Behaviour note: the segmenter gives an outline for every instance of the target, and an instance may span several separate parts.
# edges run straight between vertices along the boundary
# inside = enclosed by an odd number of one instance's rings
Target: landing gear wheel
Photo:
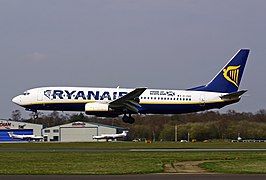
[[[128,123],[128,119],[129,117],[125,115],[122,117],[123,122]]]
[[[128,122],[129,124],[133,124],[135,121],[135,119],[134,118],[130,116],[129,118],[128,116]]]
[[[38,119],[38,115],[37,114],[33,116],[34,119]]]
[[[135,120],[132,116],[131,118],[131,115],[127,116],[128,115],[124,115],[122,119],[123,121],[123,122],[127,123],[132,124],[136,121]]]

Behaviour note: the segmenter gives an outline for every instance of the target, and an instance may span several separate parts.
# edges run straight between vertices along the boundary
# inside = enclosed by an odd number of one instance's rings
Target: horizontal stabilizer
[[[246,92],[248,91],[246,90],[243,90],[239,91],[231,93],[221,96],[221,99],[229,99],[238,98]]]

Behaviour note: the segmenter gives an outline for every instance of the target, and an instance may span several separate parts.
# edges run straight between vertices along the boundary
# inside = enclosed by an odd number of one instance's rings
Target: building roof
[[[119,126],[114,126],[103,124],[92,122],[83,122],[86,123],[91,124],[99,126],[109,127],[110,128],[121,129],[125,129],[127,128],[117,127]]]
[[[40,126],[44,126],[41,124],[37,124],[23,121],[19,121],[8,119],[0,119],[0,122],[3,121],[11,122],[16,123],[21,123],[26,124]]]
[[[44,129],[48,129],[53,128],[64,126],[76,124],[79,125],[77,124],[81,125],[83,124],[85,125],[87,124],[88,125],[101,126],[111,128],[117,129],[126,130],[126,128],[124,128],[116,126],[112,126],[104,124],[97,123],[93,122],[89,122],[75,121],[77,122],[66,123],[68,124],[63,124],[51,127],[44,128]]]

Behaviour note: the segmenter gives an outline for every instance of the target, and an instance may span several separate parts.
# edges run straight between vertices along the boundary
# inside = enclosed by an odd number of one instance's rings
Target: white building
[[[105,125],[97,123],[89,122],[74,122],[62,125],[47,128],[43,129],[43,136],[44,134],[45,141],[50,141],[71,142],[85,142],[96,141],[98,140],[93,140],[93,136],[97,135],[106,134],[115,134],[120,133],[124,130],[127,130],[124,128],[113,126]]]
[[[9,142],[18,141],[22,141],[24,140],[17,139],[13,139],[9,137],[8,132],[13,132],[14,134],[25,135],[32,135],[41,136],[42,134],[43,125],[37,124],[29,123],[18,121],[14,121],[10,120],[0,119],[0,142]]]

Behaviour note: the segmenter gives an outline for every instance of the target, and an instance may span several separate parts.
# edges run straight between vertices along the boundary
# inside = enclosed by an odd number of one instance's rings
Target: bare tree
[[[11,119],[17,121],[21,121],[22,120],[21,115],[21,114],[20,110],[14,110],[13,112],[12,110]]]

